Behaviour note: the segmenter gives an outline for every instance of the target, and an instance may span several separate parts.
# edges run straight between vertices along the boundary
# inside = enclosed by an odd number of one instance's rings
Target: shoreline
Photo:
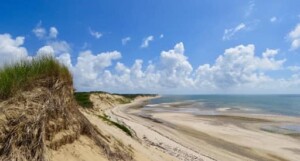
[[[283,121],[296,123],[300,123],[300,119],[286,116],[260,115],[234,114],[214,116],[195,116],[191,114],[164,112],[148,112],[142,111],[140,107],[147,104],[147,100],[154,98],[138,99],[129,104],[117,106],[106,112],[113,118],[121,121],[134,132],[137,139],[141,142],[157,148],[163,152],[182,160],[259,160],[275,160],[273,161],[296,160],[300,160],[300,141],[298,136],[293,137],[260,129],[261,125],[268,124],[275,125]]]
[[[146,105],[148,100],[156,98],[152,97],[150,98],[143,98],[134,100],[132,103],[117,106],[105,112],[108,115],[112,118],[120,121],[128,127],[133,131],[135,135],[135,139],[139,141],[140,143],[145,145],[148,147],[152,147],[160,151],[165,154],[169,155],[173,158],[169,160],[175,160],[198,161],[211,161],[215,160],[198,152],[186,146],[181,144],[175,140],[164,134],[158,130],[153,128],[152,121],[149,122],[142,118],[130,113],[139,111],[141,106]],[[156,155],[158,154],[153,154]]]

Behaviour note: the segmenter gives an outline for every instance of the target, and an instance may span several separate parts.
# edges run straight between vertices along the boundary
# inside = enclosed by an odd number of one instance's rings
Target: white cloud
[[[285,59],[278,59],[276,58],[279,53],[279,49],[266,49],[262,54],[255,54],[255,46],[251,44],[247,45],[240,45],[225,50],[223,54],[219,55],[212,64],[203,64],[194,69],[185,53],[184,44],[181,42],[176,44],[172,49],[161,52],[159,58],[154,61],[149,61],[146,63],[139,59],[135,60],[132,65],[126,65],[121,62],[121,53],[117,51],[104,52],[96,54],[89,50],[84,51],[80,53],[75,62],[72,62],[70,45],[64,41],[54,41],[42,47],[37,51],[37,55],[54,55],[60,62],[65,64],[73,74],[74,78],[75,88],[79,90],[102,90],[114,92],[142,92],[165,93],[225,93],[255,93],[259,92],[264,93],[269,93],[296,92],[300,90],[300,66],[292,66],[284,67]],[[26,50],[22,45],[24,44],[24,37],[19,37],[13,38],[8,34],[2,34],[0,37],[0,65],[17,61],[21,59],[31,59]],[[295,72],[289,77],[274,78],[268,75],[269,71],[277,71],[282,69],[289,70]]]
[[[274,22],[277,21],[277,17],[273,16],[275,17],[270,18],[270,22]]]
[[[132,66],[127,66],[118,61],[114,66],[114,61],[121,59],[121,54],[117,51],[95,54],[90,51],[81,52],[75,65],[72,65],[69,54],[63,54],[57,58],[61,61],[65,61],[65,64],[70,67],[74,74],[76,88],[80,90],[106,90],[114,92],[156,92],[163,93],[188,91],[196,93],[203,92],[221,92],[224,90],[230,92],[242,93],[241,89],[248,91],[256,92],[260,90],[271,90],[280,85],[284,90],[290,88],[289,84],[296,85],[298,82],[295,75],[293,79],[273,79],[264,72],[280,70],[283,66],[285,59],[277,59],[275,58],[279,51],[274,49],[267,49],[263,52],[261,57],[255,55],[255,45],[241,45],[231,48],[225,50],[224,54],[220,55],[212,65],[208,64],[200,65],[195,71],[184,52],[185,52],[183,43],[178,43],[170,50],[161,52],[159,59],[154,64],[151,60],[148,64],[144,64],[142,60],[137,59]]]
[[[257,84],[262,83],[269,80],[270,78],[264,74],[264,71],[277,70],[281,68],[285,60],[277,60],[273,57],[277,54],[278,50],[274,50],[268,49],[263,53],[263,57],[259,57],[255,56],[255,46],[251,44],[246,46],[242,45],[237,46],[233,48],[226,49],[224,54],[219,56],[216,60],[215,64],[211,65],[207,64],[199,66],[196,72],[196,83],[199,86],[208,85],[214,88],[229,88],[233,86],[239,86],[245,84]]]
[[[103,53],[95,54],[95,55],[90,51],[85,51],[80,53],[79,57],[77,59],[77,63],[74,68],[76,72],[74,73],[77,80],[75,81],[76,85],[84,89],[90,89],[97,88],[97,86],[101,86],[102,82],[107,78],[103,77],[104,72],[105,73],[107,74],[107,72],[105,72],[105,68],[106,68],[112,65],[112,61],[115,60],[122,58],[120,53],[116,51]]]
[[[28,59],[28,53],[25,47],[21,47],[24,43],[25,38],[21,36],[16,37],[15,39],[10,36],[12,35],[8,34],[0,34],[0,67],[6,64],[11,64],[23,59]]]
[[[50,41],[46,43],[48,44],[47,45],[52,47],[54,51],[55,54],[58,55],[65,53],[67,53],[71,52],[71,49],[69,44],[65,41]]]
[[[57,31],[56,27],[51,27],[49,30],[49,37],[52,38],[56,38],[58,34],[58,29]]]
[[[182,42],[179,43],[174,46],[174,49],[167,51],[162,51],[160,57],[160,63],[158,66],[158,72],[160,76],[161,76],[159,82],[160,80],[162,86],[172,87],[183,86],[189,86],[193,83],[192,82],[191,78],[189,78],[191,73],[193,69],[187,58],[184,54],[184,46]]]
[[[246,25],[244,23],[240,23],[240,24],[233,28],[227,29],[224,30],[224,33],[222,39],[225,40],[229,40],[238,32],[242,30],[246,29]]]
[[[121,40],[122,44],[122,45],[126,45],[131,39],[131,37],[126,37]]]
[[[268,58],[273,57],[277,55],[279,51],[278,49],[269,49],[267,48],[265,52],[262,53],[263,57],[264,58]]]
[[[290,32],[288,35],[289,40],[292,42],[291,45],[290,50],[295,50],[299,48],[300,46],[300,23],[298,24],[297,24],[295,28],[291,31]]]
[[[119,73],[126,73],[126,74],[130,73],[130,69],[127,68],[123,63],[117,62],[116,67],[115,65],[115,70]]]
[[[141,43],[141,48],[147,48],[148,47],[150,42],[154,40],[154,38],[151,34],[151,36],[149,36],[143,40],[142,45]]]
[[[96,37],[94,38],[99,39],[101,36],[102,38],[102,33],[98,32],[99,31],[94,31],[90,28],[89,27],[89,32],[91,36]]]
[[[164,34],[162,34],[161,33],[160,38],[164,38]]]
[[[291,46],[291,50],[295,50],[299,48],[300,46],[300,39],[298,38],[299,39],[294,39],[292,42]]]
[[[37,38],[42,39],[53,39],[57,38],[58,32],[57,28],[55,27],[50,27],[49,31],[49,35],[47,35],[47,33],[46,29],[42,26],[42,22],[40,21],[32,31],[35,35]]]
[[[289,37],[292,39],[295,39],[300,37],[300,24],[297,24],[295,28],[289,33]]]
[[[45,37],[47,33],[46,29],[42,27],[42,22],[40,21],[37,25],[32,31],[35,35],[37,37],[40,39],[46,38]]]
[[[54,58],[54,49],[50,46],[46,45],[48,46],[44,46],[40,48],[37,52],[37,56],[53,56]]]

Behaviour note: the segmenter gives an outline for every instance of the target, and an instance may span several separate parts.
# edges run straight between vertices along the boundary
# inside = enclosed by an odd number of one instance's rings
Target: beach
[[[140,98],[129,104],[120,105],[105,111],[111,118],[122,122],[134,132],[135,140],[142,144],[141,148],[148,149],[155,149],[154,153],[158,151],[165,156],[171,156],[167,159],[165,158],[162,160],[220,160],[224,161],[251,160],[266,160],[283,161],[287,160],[296,161],[300,160],[300,140],[299,133],[294,133],[288,130],[279,129],[280,126],[290,124],[300,124],[300,118],[297,117],[265,114],[253,114],[237,113],[234,111],[227,111],[226,114],[218,115],[194,115],[191,113],[183,113],[177,112],[142,110],[142,106],[146,105],[148,100],[154,98]],[[149,155],[149,160],[153,160],[153,156]],[[229,109],[220,109],[224,111]]]

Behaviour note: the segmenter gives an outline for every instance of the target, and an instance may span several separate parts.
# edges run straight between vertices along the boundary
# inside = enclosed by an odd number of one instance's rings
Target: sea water
[[[196,115],[216,115],[229,113],[258,114],[267,114],[284,115],[296,117],[300,117],[300,95],[163,95],[162,97],[155,99],[150,100],[149,104],[142,109],[146,111],[149,110],[156,112],[175,112],[190,113]],[[274,127],[277,129],[281,129],[290,130],[295,132],[300,133],[300,124],[283,124],[279,127]]]
[[[145,108],[154,108],[156,107],[164,111],[164,107],[170,107],[165,110],[172,110],[186,112],[184,111],[197,112],[199,113],[204,112],[214,114],[220,112],[224,112],[228,111],[233,112],[265,113],[294,116],[300,117],[300,95],[163,95],[162,97],[155,99],[151,100]],[[176,108],[170,108],[171,104],[172,106],[176,105]]]

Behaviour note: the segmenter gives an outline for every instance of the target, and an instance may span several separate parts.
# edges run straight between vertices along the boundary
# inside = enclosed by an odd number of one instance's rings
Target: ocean
[[[300,95],[164,95],[161,97],[156,99],[150,100],[149,104],[144,107],[144,110],[170,111],[182,112],[186,112],[196,114],[216,114],[230,112],[256,113],[271,114],[283,115],[294,116],[300,116]]]

